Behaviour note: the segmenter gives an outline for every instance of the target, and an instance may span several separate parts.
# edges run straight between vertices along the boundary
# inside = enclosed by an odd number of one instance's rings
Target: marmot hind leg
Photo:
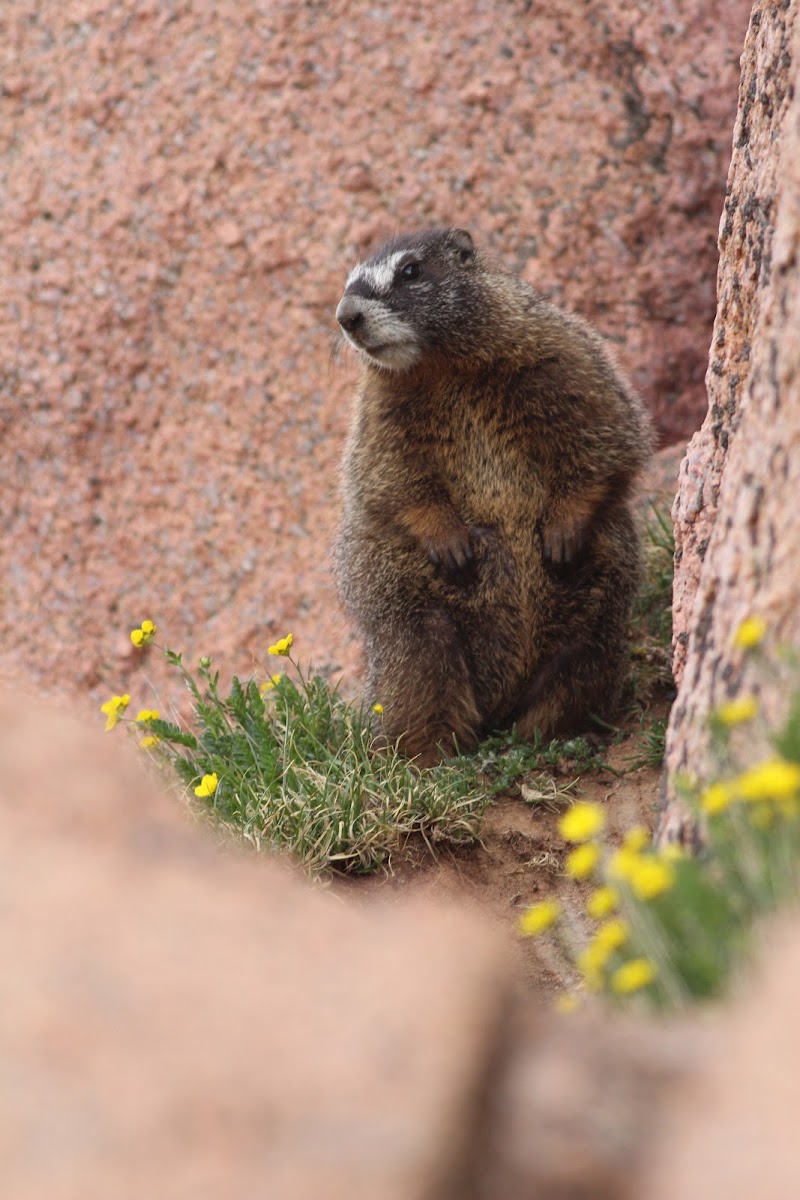
[[[445,610],[432,608],[412,624],[380,629],[367,641],[370,700],[383,706],[383,733],[388,743],[399,741],[401,752],[427,767],[455,750],[471,750],[478,744],[481,722],[468,663],[455,624]]]
[[[603,717],[612,714],[619,702],[624,679],[625,647],[621,645],[600,647],[591,643],[581,641],[562,649],[540,667],[524,689],[504,724],[516,724],[519,735],[526,740],[533,739],[537,731],[541,736],[548,737],[577,732],[588,727],[593,716]]]

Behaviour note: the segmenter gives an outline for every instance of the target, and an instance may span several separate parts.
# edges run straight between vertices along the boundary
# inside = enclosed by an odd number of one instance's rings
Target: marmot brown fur
[[[382,704],[384,735],[427,764],[441,752],[473,748],[489,731],[516,723],[522,736],[572,731],[617,704],[626,668],[626,628],[639,577],[640,549],[629,493],[649,450],[649,426],[642,407],[593,330],[582,320],[558,310],[521,279],[491,266],[465,230],[444,228],[400,236],[350,273],[336,316],[361,365],[354,420],[342,470],[344,510],[335,553],[341,598],[365,639],[370,701]]]

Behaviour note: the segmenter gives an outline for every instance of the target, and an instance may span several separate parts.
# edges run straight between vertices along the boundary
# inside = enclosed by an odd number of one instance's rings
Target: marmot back
[[[454,747],[469,749],[491,730],[516,722],[523,737],[572,730],[617,704],[626,666],[626,628],[639,577],[639,542],[630,504],[631,486],[649,451],[649,427],[641,405],[588,324],[555,308],[521,279],[492,267],[461,229],[435,229],[397,238],[350,273],[336,316],[361,365],[354,419],[343,467],[344,512],[336,548],[337,577],[344,604],[365,638],[370,700],[382,704],[385,735],[426,764]]]

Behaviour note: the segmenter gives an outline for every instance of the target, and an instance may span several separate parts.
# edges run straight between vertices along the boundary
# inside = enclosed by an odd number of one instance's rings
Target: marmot
[[[522,737],[573,731],[618,703],[626,665],[626,629],[639,578],[641,548],[630,501],[632,485],[650,450],[650,428],[641,404],[589,324],[556,308],[524,281],[491,265],[463,228],[436,228],[398,237],[350,273],[335,317],[361,360],[354,419],[343,465],[343,516],[335,549],[337,581],[345,607],[365,639],[369,700],[383,706],[383,734],[424,765],[446,752],[471,749],[492,730],[516,724]]]

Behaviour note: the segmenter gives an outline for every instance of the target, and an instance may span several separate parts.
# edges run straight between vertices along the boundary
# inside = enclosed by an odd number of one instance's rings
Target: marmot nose
[[[345,331],[349,333],[353,333],[364,324],[364,314],[351,297],[345,296],[340,302],[336,311],[336,319]]]

